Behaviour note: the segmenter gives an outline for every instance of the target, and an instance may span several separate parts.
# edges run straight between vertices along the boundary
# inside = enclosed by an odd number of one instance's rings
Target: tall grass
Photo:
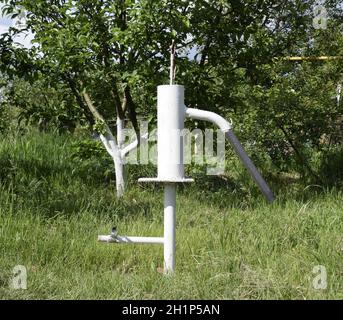
[[[243,182],[237,178],[240,168],[230,171],[226,181],[199,175],[197,184],[179,187],[177,218],[177,271],[174,277],[165,277],[160,272],[163,265],[163,250],[161,246],[137,245],[108,245],[96,242],[97,234],[107,234],[115,224],[120,234],[161,236],[163,232],[162,188],[130,183],[125,198],[116,200],[112,175],[105,175],[112,163],[95,159],[81,161],[73,157],[72,145],[77,137],[47,134],[31,131],[27,135],[13,134],[0,139],[0,298],[5,299],[254,299],[294,299],[343,298],[343,238],[342,191],[331,189],[279,180],[272,183],[279,199],[272,205],[267,205],[249,179]],[[15,265],[25,265],[28,273],[27,290],[15,290],[8,287]],[[312,271],[319,264],[327,269],[327,290],[314,289],[312,282],[316,275]],[[151,169],[131,167],[129,171],[134,176],[145,175]]]

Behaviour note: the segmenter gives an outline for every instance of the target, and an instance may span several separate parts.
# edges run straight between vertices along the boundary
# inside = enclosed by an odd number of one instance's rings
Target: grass
[[[10,135],[0,140],[0,299],[343,299],[343,236],[342,191],[338,189],[323,189],[317,186],[305,186],[300,183],[278,182],[273,187],[277,190],[278,200],[272,205],[266,204],[253,185],[229,181],[224,183],[207,177],[199,177],[201,183],[179,187],[177,218],[177,271],[174,277],[166,277],[159,272],[163,265],[163,250],[161,246],[143,245],[107,245],[96,241],[98,234],[108,234],[112,226],[117,225],[120,234],[161,236],[163,232],[163,196],[161,188],[131,183],[124,198],[116,200],[113,181],[103,175],[108,168],[106,163],[91,159],[82,162],[71,156],[71,146],[77,137],[42,134],[33,131],[25,135]],[[25,265],[28,275],[27,290],[14,290],[9,287],[13,268],[17,265]],[[327,290],[314,289],[312,282],[316,275],[312,271],[316,265],[326,266],[327,274]],[[133,168],[134,173],[139,175],[137,169]]]

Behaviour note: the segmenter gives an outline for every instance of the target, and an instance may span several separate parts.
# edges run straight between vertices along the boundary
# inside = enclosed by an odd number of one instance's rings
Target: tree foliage
[[[338,0],[324,2],[329,18],[326,29],[314,29],[313,22],[317,2],[313,0],[265,1],[259,0],[235,1],[133,0],[101,1],[81,0],[77,1],[67,0],[5,0],[4,13],[16,15],[24,10],[26,14],[26,25],[22,29],[15,27],[1,37],[0,46],[1,71],[11,78],[17,77],[38,85],[40,81],[44,81],[44,88],[54,88],[57,99],[63,91],[66,103],[56,103],[58,111],[68,106],[64,114],[67,118],[81,117],[94,126],[95,120],[82,93],[87,92],[104,121],[120,118],[128,118],[138,133],[137,117],[154,117],[156,85],[168,83],[169,47],[173,39],[177,45],[177,65],[176,82],[186,86],[186,105],[215,111],[233,119],[241,137],[270,156],[274,164],[281,168],[287,163],[287,159],[294,160],[306,171],[313,172],[306,160],[306,148],[322,149],[327,146],[325,136],[332,142],[337,135],[342,112],[333,97],[342,72],[342,60],[290,62],[282,58],[289,56],[342,56],[342,7]],[[30,30],[34,35],[34,47],[27,49],[13,45],[13,35],[24,30]]]

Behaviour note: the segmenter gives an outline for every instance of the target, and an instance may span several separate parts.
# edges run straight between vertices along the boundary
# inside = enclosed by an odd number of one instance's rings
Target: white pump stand
[[[131,237],[112,235],[99,236],[97,241],[112,243],[151,243],[164,245],[164,273],[168,274],[172,274],[175,270],[176,232],[176,183],[194,182],[192,178],[184,178],[183,141],[181,133],[184,127],[185,116],[184,93],[184,87],[180,85],[163,85],[158,87],[158,103],[157,107],[158,113],[158,174],[156,178],[142,178],[138,180],[141,182],[155,182],[164,184],[164,234],[163,238],[149,237]]]
[[[180,85],[162,85],[158,87],[157,107],[158,117],[158,174],[156,178],[142,178],[138,180],[141,182],[156,182],[164,184],[164,234],[163,238],[155,237],[129,237],[113,234],[98,237],[98,241],[113,243],[137,243],[160,244],[164,244],[164,272],[171,275],[175,270],[176,232],[176,183],[193,182],[193,179],[184,177],[183,145],[183,140],[181,132],[184,128],[185,117],[209,121],[217,125],[225,134],[230,141],[236,152],[259,186],[262,191],[271,203],[274,198],[273,194],[247,155],[232,131],[230,123],[220,116],[212,112],[204,111],[196,109],[186,108],[184,102],[184,87]]]
[[[185,115],[184,96],[184,87],[179,85],[163,85],[158,87],[157,101],[158,119],[158,174],[157,178],[142,178],[138,180],[141,182],[156,182],[164,184],[164,272],[171,275],[175,270],[176,232],[176,183],[193,182],[193,179],[185,178],[184,173],[183,146],[183,141],[181,133],[184,128]]]

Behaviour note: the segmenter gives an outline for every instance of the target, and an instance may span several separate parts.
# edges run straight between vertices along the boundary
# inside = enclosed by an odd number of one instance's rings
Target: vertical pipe
[[[175,267],[175,261],[176,239],[176,215],[175,211],[176,203],[176,184],[165,184],[164,191],[164,273],[169,274],[174,273]]]

